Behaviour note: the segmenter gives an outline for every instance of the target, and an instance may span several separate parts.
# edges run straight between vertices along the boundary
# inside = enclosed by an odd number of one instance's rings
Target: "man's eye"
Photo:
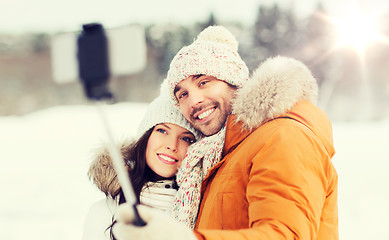
[[[187,94],[187,92],[183,92],[178,95],[178,99],[180,99],[186,96]]]
[[[202,86],[208,83],[210,81],[207,80],[203,80],[205,81],[201,81],[199,84],[199,86]]]

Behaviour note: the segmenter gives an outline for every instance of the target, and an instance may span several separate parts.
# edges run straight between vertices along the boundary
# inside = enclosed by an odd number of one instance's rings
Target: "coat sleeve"
[[[268,130],[266,135],[258,136],[267,140],[263,147],[253,151],[246,195],[249,205],[248,213],[250,226],[246,229],[236,230],[199,230],[195,233],[199,239],[297,239],[303,240],[316,239],[319,228],[321,212],[326,198],[327,179],[326,174],[326,167],[323,159],[328,159],[319,140],[309,129],[297,123],[286,126],[275,124],[273,128]],[[253,145],[250,149],[256,149]]]
[[[112,219],[117,207],[116,201],[110,198],[105,198],[94,203],[90,208],[86,216],[83,227],[83,231],[82,240],[111,240],[110,235],[110,231],[109,226],[113,223]]]

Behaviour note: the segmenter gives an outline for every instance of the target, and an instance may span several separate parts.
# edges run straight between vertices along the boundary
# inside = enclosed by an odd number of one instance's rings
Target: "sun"
[[[379,39],[379,35],[374,21],[373,19],[367,16],[359,14],[355,14],[343,19],[337,19],[336,23],[338,35],[338,44],[341,46],[350,46],[362,52],[370,43],[374,42]]]
[[[343,18],[331,19],[337,29],[338,43],[337,42],[338,47],[351,47],[355,49],[361,53],[365,50],[367,46],[373,43],[383,40],[383,36],[379,32],[377,28],[376,20],[374,16],[368,16],[357,12],[353,12],[355,13]]]

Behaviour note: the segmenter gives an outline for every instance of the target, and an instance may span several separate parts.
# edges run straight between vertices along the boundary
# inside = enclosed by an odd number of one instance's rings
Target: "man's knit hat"
[[[190,76],[202,74],[204,75],[211,76],[237,87],[242,87],[249,77],[249,71],[246,65],[238,54],[238,43],[232,33],[222,26],[209,26],[200,33],[195,41],[191,45],[183,47],[172,60],[167,76],[167,80],[169,88],[169,93],[176,104],[178,102],[174,96],[174,90],[177,84]]]
[[[156,98],[150,103],[138,128],[137,133],[137,139],[139,139],[143,134],[156,125],[162,123],[170,123],[175,124],[186,129],[192,133],[197,140],[201,137],[200,133],[193,128],[189,122],[185,119],[180,110],[172,101],[168,95],[166,86],[161,86],[161,91],[160,96]]]

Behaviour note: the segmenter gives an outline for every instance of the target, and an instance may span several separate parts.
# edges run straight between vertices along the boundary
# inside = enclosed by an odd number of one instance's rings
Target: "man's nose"
[[[205,98],[201,91],[197,90],[193,90],[190,94],[189,92],[190,101],[190,105],[192,109],[193,108],[197,106],[199,104],[203,103]]]

